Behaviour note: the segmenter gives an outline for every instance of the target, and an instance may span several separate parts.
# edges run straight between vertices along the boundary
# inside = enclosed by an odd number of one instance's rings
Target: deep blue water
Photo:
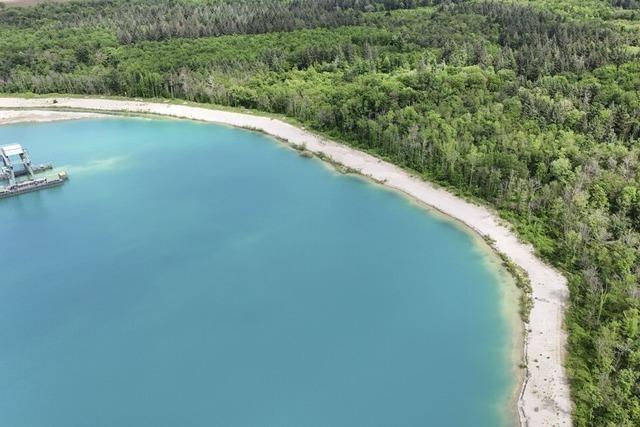
[[[82,427],[242,426],[307,427],[504,426],[503,410],[513,381],[508,358],[509,327],[501,311],[499,277],[471,236],[452,224],[425,212],[395,193],[331,171],[318,161],[306,159],[257,133],[213,125],[181,121],[133,119],[109,119],[0,127],[0,143],[19,142],[28,148],[35,163],[50,161],[68,170],[72,179],[62,187],[0,201],[0,427]]]

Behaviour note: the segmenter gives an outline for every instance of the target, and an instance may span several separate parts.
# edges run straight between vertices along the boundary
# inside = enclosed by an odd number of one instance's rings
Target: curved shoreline
[[[528,274],[532,287],[533,306],[524,341],[524,358],[527,368],[518,400],[518,414],[522,426],[571,426],[571,407],[570,392],[564,366],[565,347],[567,335],[563,328],[563,316],[568,297],[567,281],[559,272],[538,259],[531,246],[523,242],[488,208],[471,203],[406,172],[397,166],[355,149],[323,138],[280,120],[262,116],[176,104],[104,99],[66,98],[45,99],[0,98],[0,108],[31,109],[58,107],[96,111],[152,114],[224,124],[260,131],[325,157],[402,193],[464,224],[481,236],[490,239],[494,250],[505,255]],[[0,124],[9,120],[15,123],[20,112],[0,111]],[[66,120],[85,113],[63,113]],[[24,112],[26,121],[35,112]],[[47,114],[45,110],[34,114]]]

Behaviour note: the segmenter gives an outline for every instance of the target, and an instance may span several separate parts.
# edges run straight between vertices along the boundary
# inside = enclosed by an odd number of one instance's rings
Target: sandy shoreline
[[[92,118],[102,117],[106,116],[102,114],[90,113],[68,112],[55,112],[48,110],[30,110],[28,111],[0,111],[0,125],[27,122],[45,122],[69,120],[87,118]]]
[[[482,236],[491,238],[494,249],[508,256],[510,260],[526,271],[531,281],[534,305],[531,311],[529,323],[524,327],[529,331],[524,340],[524,355],[527,371],[518,402],[518,410],[522,426],[571,426],[571,406],[570,393],[564,365],[566,334],[563,328],[563,315],[568,296],[566,280],[560,273],[537,258],[530,245],[520,242],[516,235],[488,208],[470,203],[407,173],[400,168],[370,155],[323,138],[305,130],[279,120],[261,116],[174,104],[102,99],[74,98],[58,98],[55,105],[51,99],[0,98],[0,108],[26,108],[31,109],[59,107],[97,111],[147,113],[218,123],[258,130],[297,145],[304,145],[307,150],[324,156],[403,193],[463,223]],[[0,124],[34,121],[64,120],[97,116],[84,113],[42,111],[12,111],[0,110]]]
[[[0,0],[1,3],[4,3],[8,6],[27,6],[34,5],[47,2],[58,3],[66,1],[70,1],[68,0]]]

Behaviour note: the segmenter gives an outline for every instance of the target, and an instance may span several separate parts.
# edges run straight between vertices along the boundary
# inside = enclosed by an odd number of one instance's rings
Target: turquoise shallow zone
[[[500,273],[488,263],[486,254],[468,233],[410,203],[404,197],[356,178],[337,174],[316,160],[306,159],[258,133],[201,123],[130,118],[0,126],[0,143],[17,142],[27,146],[35,162],[50,161],[68,170],[72,179],[63,187],[0,201],[1,246],[0,313],[0,425],[16,427],[274,426],[279,427],[499,426],[509,423],[504,411],[514,381],[508,355],[510,327],[501,310]]]

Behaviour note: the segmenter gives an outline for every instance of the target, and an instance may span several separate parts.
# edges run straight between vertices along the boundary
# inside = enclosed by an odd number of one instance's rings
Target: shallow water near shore
[[[0,201],[0,220],[4,226],[0,291],[0,423],[13,426],[203,426],[490,426],[510,424],[503,410],[513,388],[513,371],[509,353],[510,328],[501,306],[500,276],[474,238],[449,222],[425,212],[400,195],[328,170],[319,161],[306,159],[257,133],[215,125],[169,120],[109,119],[0,127],[0,143],[23,143],[36,163],[50,161],[68,170],[72,180],[63,187]]]

